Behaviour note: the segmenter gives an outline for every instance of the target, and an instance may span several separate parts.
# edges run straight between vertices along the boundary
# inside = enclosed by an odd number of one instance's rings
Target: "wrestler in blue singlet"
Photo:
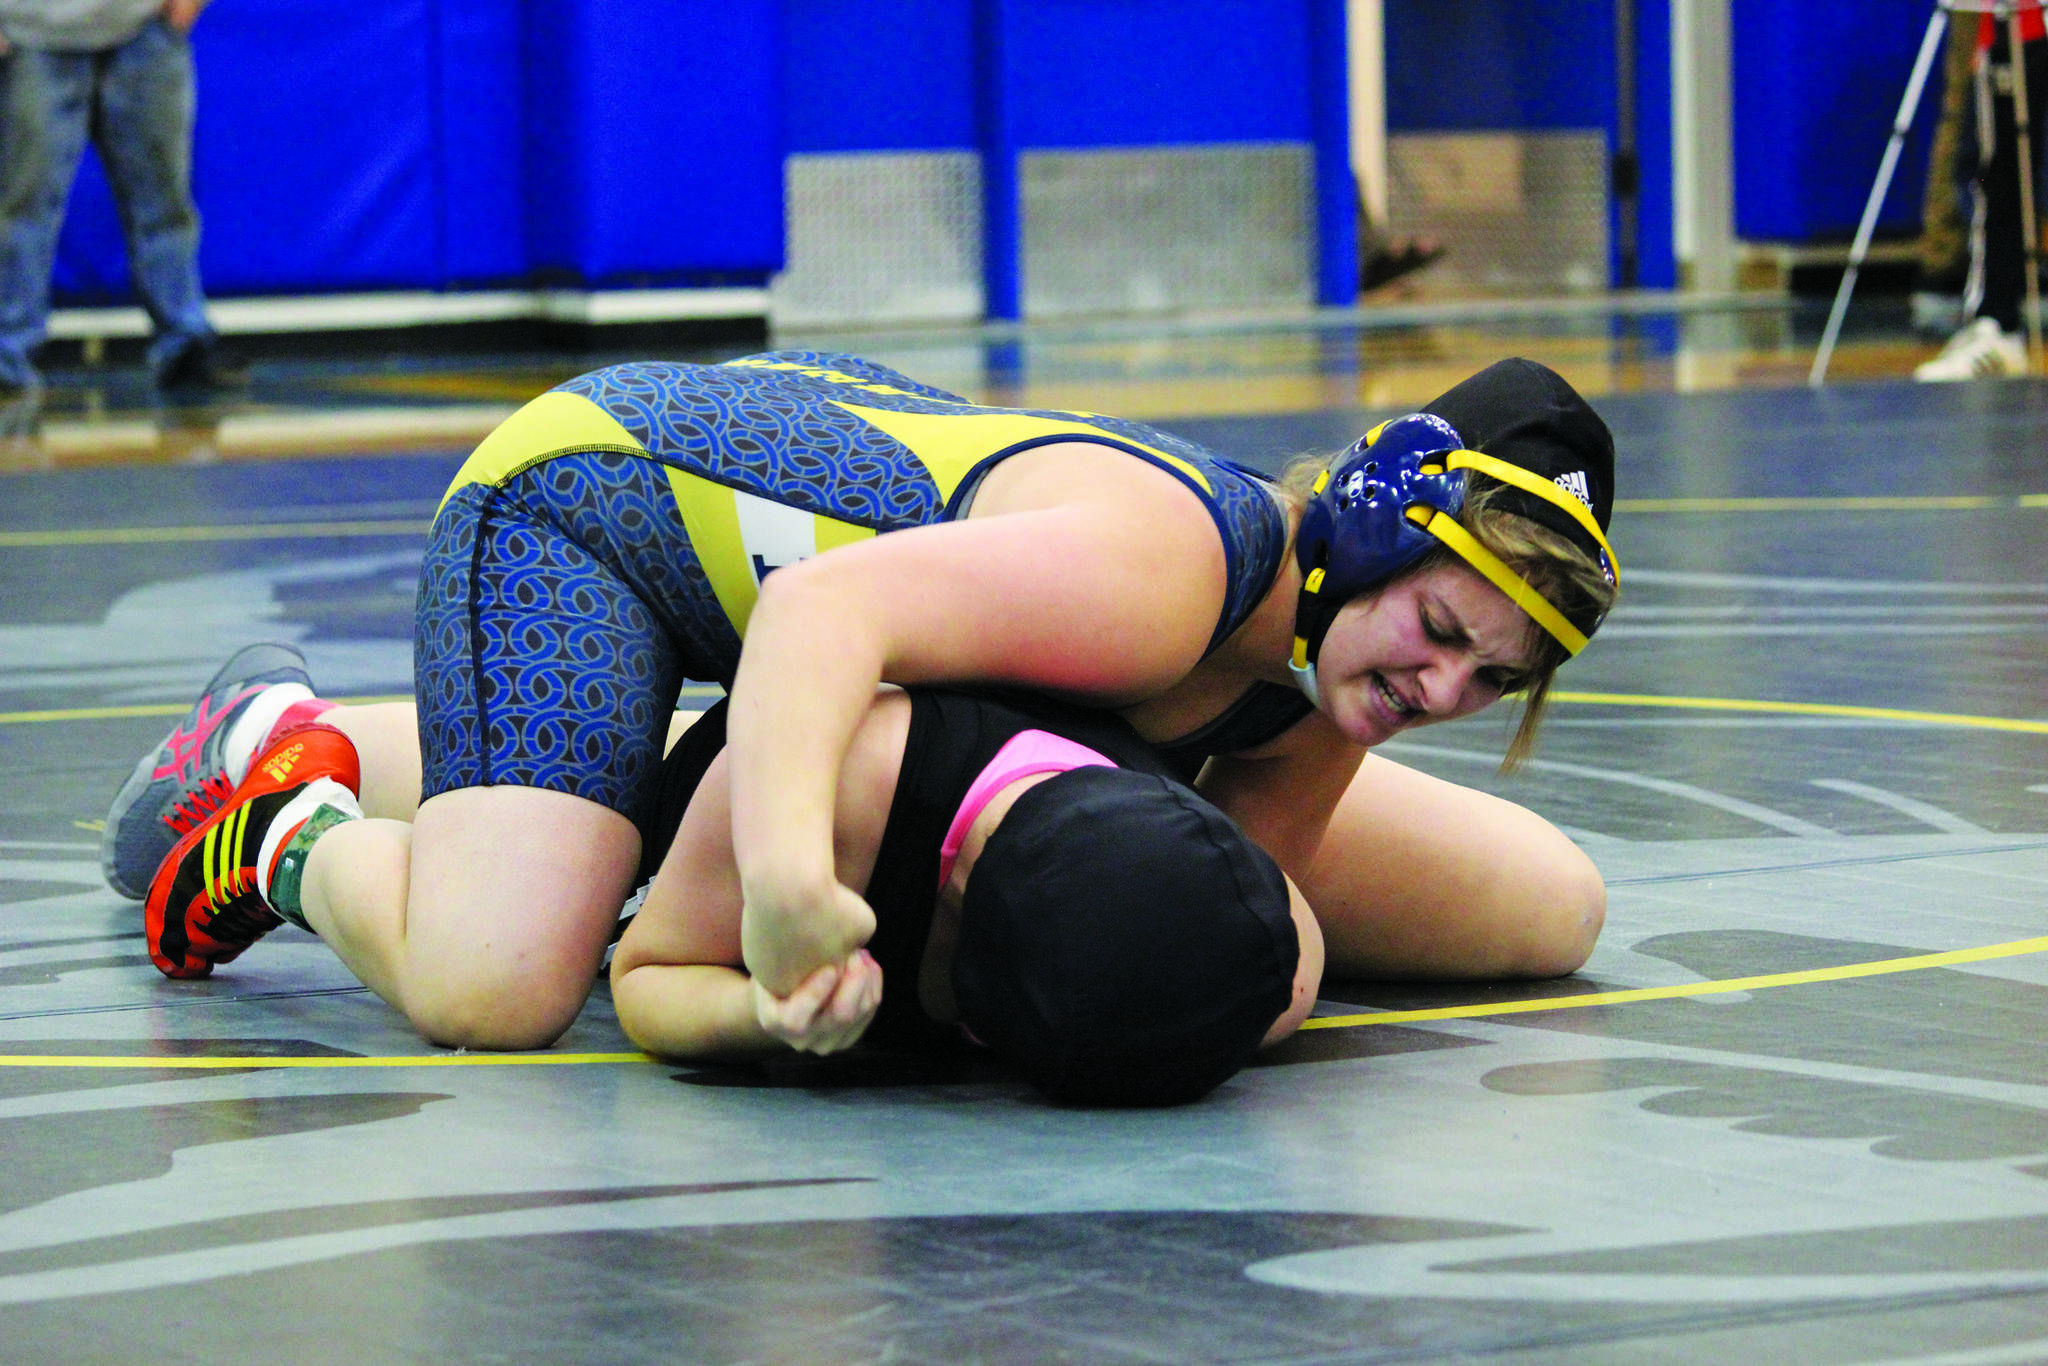
[[[710,366],[652,362],[607,367],[570,381],[530,402],[483,441],[458,473],[434,522],[418,600],[415,658],[426,798],[456,788],[509,782],[584,796],[635,819],[684,678],[730,682],[761,580],[775,568],[869,536],[963,516],[980,477],[1005,457],[1049,442],[1100,444],[1106,458],[1140,458],[1175,475],[1209,507],[1227,558],[1228,586],[1211,649],[1244,621],[1276,578],[1289,528],[1268,481],[1192,443],[1138,423],[1083,413],[985,408],[852,356],[780,351]],[[1261,733],[1283,729],[1308,711],[1291,692],[1254,690]],[[1217,744],[1213,726],[1199,736],[1215,750],[1256,742],[1236,732]]]

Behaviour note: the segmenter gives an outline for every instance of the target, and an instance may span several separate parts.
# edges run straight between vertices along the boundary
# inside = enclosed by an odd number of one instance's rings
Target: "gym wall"
[[[374,6],[308,6],[295,0],[215,0],[193,35],[201,89],[194,182],[205,222],[201,265],[213,296],[534,287],[592,289],[765,283],[805,245],[783,293],[791,309],[818,317],[886,314],[889,290],[908,291],[912,314],[950,297],[956,312],[994,315],[1348,298],[1356,268],[1344,126],[1343,0],[1116,0],[664,0],[383,0]],[[127,280],[109,195],[95,163],[77,184],[56,284],[63,303],[118,302]]]
[[[434,291],[770,285],[777,319],[797,323],[911,318],[1050,317],[1077,313],[1349,302],[1355,293],[1357,221],[1345,126],[1344,0],[414,0],[336,7],[285,0],[214,0],[193,36],[201,87],[194,181],[205,222],[201,265],[214,298]],[[1501,289],[1672,284],[1669,0],[1385,0],[1393,228],[1451,237],[1449,268]],[[1732,7],[1737,235],[1750,240],[1820,241],[1852,230],[1931,0],[1725,0]],[[111,196],[88,156],[60,245],[59,303],[125,302],[126,272]],[[1907,158],[1884,223],[1901,232],[1917,217],[1919,161]],[[1641,189],[1633,199],[1611,193],[1617,155],[1632,148]]]

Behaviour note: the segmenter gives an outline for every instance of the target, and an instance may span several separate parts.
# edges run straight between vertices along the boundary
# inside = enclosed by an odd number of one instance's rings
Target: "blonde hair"
[[[1499,504],[1507,486],[1474,470],[1467,474],[1467,492],[1457,520],[1477,540],[1582,630],[1590,631],[1611,609],[1619,592],[1595,560],[1572,540]],[[1557,670],[1571,656],[1561,644],[1531,621],[1529,625],[1527,680],[1515,689],[1523,704],[1519,722],[1501,763],[1502,772],[1512,772],[1533,753],[1537,734]],[[1326,456],[1308,456],[1290,463],[1280,479],[1281,491],[1298,506],[1305,504],[1316,476],[1331,463]],[[1448,564],[1465,563],[1448,546],[1436,545],[1396,576],[1396,581]]]

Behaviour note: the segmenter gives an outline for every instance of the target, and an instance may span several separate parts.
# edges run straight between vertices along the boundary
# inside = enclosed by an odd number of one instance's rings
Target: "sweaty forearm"
[[[733,687],[728,729],[734,855],[747,895],[817,894],[833,882],[833,835],[839,773],[856,730],[871,704],[882,673],[881,651],[859,620],[857,607],[845,602],[830,582],[795,565],[771,576],[756,607]]]

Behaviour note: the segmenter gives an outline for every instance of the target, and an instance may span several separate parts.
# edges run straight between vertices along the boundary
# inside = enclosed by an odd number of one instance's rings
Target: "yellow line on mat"
[[[1616,499],[1616,512],[1634,513],[1794,512],[1803,511],[1929,511],[2048,507],[2048,495],[1868,495],[1860,496],[1769,496],[1685,497]]]
[[[148,704],[19,712],[0,712],[0,724],[13,724],[181,716],[190,710],[190,703]],[[413,701],[412,695],[375,696],[329,699],[347,705]]]
[[[1516,1014],[1628,1004],[1636,1002],[1720,994],[1899,973],[2048,951],[2048,936],[1986,946],[1792,972],[1573,996],[1312,1018],[1304,1022],[1303,1029],[1323,1029]]]
[[[1549,695],[1555,703],[1708,710],[1898,721],[2048,735],[2048,721],[1918,711],[1839,704],[1558,690]],[[178,716],[190,709],[183,703],[163,703],[0,713],[0,725]],[[352,705],[412,700],[409,694],[332,699]],[[723,691],[714,685],[687,685],[682,692],[683,698],[714,697]]]
[[[268,540],[343,537],[425,536],[430,523],[416,519],[323,521],[296,523],[253,523],[232,525],[101,528],[0,532],[0,548],[33,548],[66,546]]]
[[[1550,695],[1551,700],[1564,703],[1713,710],[1900,721],[2048,735],[2048,721],[1917,711],[1838,704],[1557,690]]]
[[[100,545],[279,540],[336,537],[425,536],[430,523],[416,519],[120,527],[0,531],[0,548],[35,548]],[[1924,511],[2011,508],[2048,508],[2048,494],[1999,495],[1918,495],[1699,497],[1617,499],[1616,511],[1634,514],[1817,511]]]
[[[191,708],[186,703],[164,703],[0,713],[0,725],[181,716]],[[335,698],[327,699],[347,705],[365,705],[377,703],[408,702],[415,700],[411,694]],[[681,697],[685,699],[715,697],[722,694],[722,689],[712,684],[691,684],[682,688]]]
[[[2048,951],[2048,936],[1979,947],[1785,973],[1575,996],[1311,1018],[1302,1029],[1348,1028],[1610,1006],[1643,1001],[1729,993],[1914,971]],[[0,1055],[0,1067],[131,1069],[235,1069],[574,1065],[662,1063],[646,1053],[455,1053],[369,1057],[174,1056]]]

